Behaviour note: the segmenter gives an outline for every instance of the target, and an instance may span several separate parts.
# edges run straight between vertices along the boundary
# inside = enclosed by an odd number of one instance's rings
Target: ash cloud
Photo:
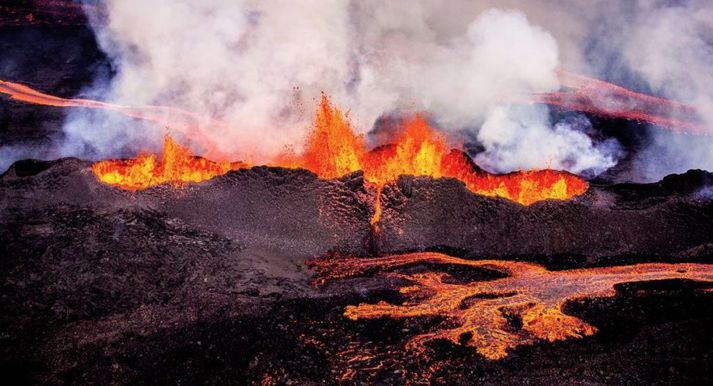
[[[203,134],[217,144],[221,153],[263,161],[291,145],[299,147],[310,124],[318,95],[323,90],[341,107],[348,110],[355,127],[365,132],[384,114],[424,112],[443,130],[472,132],[484,149],[475,159],[487,169],[499,172],[550,167],[593,177],[616,164],[624,154],[616,139],[591,136],[591,125],[583,115],[560,119],[544,107],[510,102],[531,92],[558,91],[557,68],[584,73],[696,105],[707,123],[713,119],[709,105],[713,95],[711,63],[711,6],[703,2],[626,2],[619,4],[601,0],[560,2],[540,1],[443,2],[429,1],[236,1],[228,0],[143,2],[136,0],[107,0],[104,15],[90,14],[101,45],[114,63],[117,73],[109,85],[90,92],[116,103],[170,105],[227,122],[230,129],[203,126]],[[65,125],[68,141],[63,149],[66,154],[108,157],[159,146],[165,128],[123,121],[104,113],[75,111]],[[710,138],[682,138],[652,127],[651,145],[635,157],[635,175],[644,180],[694,167],[713,169]],[[194,142],[194,151],[204,150]]]

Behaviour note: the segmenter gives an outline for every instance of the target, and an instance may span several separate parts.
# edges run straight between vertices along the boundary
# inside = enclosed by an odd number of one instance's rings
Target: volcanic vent
[[[135,3],[110,1],[105,5],[39,1],[34,6],[0,6],[0,42],[28,65],[0,65],[0,124],[12,146],[11,162],[0,178],[0,341],[0,365],[15,383],[462,384],[581,383],[604,384],[704,384],[712,377],[713,263],[713,174],[698,168],[642,183],[641,164],[661,137],[684,143],[708,141],[711,130],[700,100],[645,87],[625,77],[608,76],[601,80],[567,71],[557,58],[554,38],[516,11],[485,10],[455,38],[447,30],[417,32],[384,22],[397,19],[387,7],[321,4],[315,9],[302,5],[203,5],[181,0],[168,9],[158,5],[155,21],[138,30],[126,19],[143,18]],[[26,59],[30,46],[47,57],[76,45],[84,52],[50,65]],[[408,26],[445,24],[427,18],[415,23],[410,11],[398,14]],[[336,45],[321,30],[358,40]],[[180,16],[212,23],[162,23]],[[375,19],[392,27],[372,30]],[[380,104],[377,116],[368,115],[374,104]],[[343,34],[342,26],[364,29]]]

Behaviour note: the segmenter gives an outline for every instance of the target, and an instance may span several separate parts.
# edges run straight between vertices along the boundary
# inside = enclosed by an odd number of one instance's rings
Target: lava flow
[[[537,264],[492,260],[472,261],[435,253],[414,253],[376,258],[328,258],[309,261],[308,265],[318,273],[315,285],[322,285],[329,281],[373,274],[379,274],[408,282],[398,289],[405,298],[404,304],[392,304],[382,301],[375,304],[362,304],[347,307],[343,315],[352,320],[384,318],[442,317],[446,319],[433,331],[415,336],[407,344],[407,348],[415,353],[424,352],[427,343],[438,339],[473,348],[481,355],[490,360],[502,359],[514,348],[543,340],[551,342],[593,335],[597,329],[579,318],[563,313],[563,307],[569,301],[581,298],[610,297],[616,294],[614,286],[621,283],[676,279],[685,279],[713,283],[713,264],[670,264],[656,263],[559,271],[549,271]],[[415,266],[419,264],[458,266],[497,273],[504,276],[495,280],[459,283],[443,272],[399,273],[393,270]]]
[[[664,127],[674,131],[698,134],[709,134],[713,133],[710,128],[702,124],[695,108],[686,104],[632,91],[623,87],[604,81],[564,71],[558,71],[559,79],[564,89],[557,92],[532,94],[527,98],[533,102],[546,104],[561,107],[568,110],[584,112],[589,114],[612,118],[620,118],[630,120],[646,122]]]
[[[190,150],[175,143],[170,137],[166,135],[160,160],[153,154],[146,155],[142,154],[133,159],[127,160],[108,160],[97,162],[92,166],[92,170],[100,181],[107,184],[115,185],[128,190],[136,190],[167,183],[175,184],[204,181],[237,169],[246,167],[246,164],[238,162],[214,162],[191,154]]]
[[[230,129],[224,122],[213,119],[202,117],[188,111],[172,107],[148,105],[144,106],[131,106],[80,98],[68,99],[46,94],[22,84],[0,80],[0,93],[8,95],[13,100],[44,106],[83,108],[104,110],[116,112],[129,117],[157,123],[181,132],[188,138],[203,146],[206,154],[225,158],[226,155],[220,152],[215,145],[214,141],[208,138],[204,133],[206,127],[216,130],[224,131]]]

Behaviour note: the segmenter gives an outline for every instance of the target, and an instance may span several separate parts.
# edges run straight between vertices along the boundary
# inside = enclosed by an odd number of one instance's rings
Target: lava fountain
[[[304,151],[300,154],[286,153],[275,158],[271,165],[292,168],[305,168],[326,179],[337,178],[352,172],[362,170],[366,181],[376,187],[376,201],[372,224],[378,224],[381,211],[380,199],[382,189],[387,183],[395,181],[400,175],[407,175],[454,178],[462,181],[469,190],[480,195],[503,198],[527,205],[546,199],[568,199],[583,193],[589,188],[585,180],[569,173],[549,170],[516,172],[504,175],[494,175],[478,169],[463,151],[450,150],[443,135],[428,125],[427,121],[419,116],[404,120],[401,129],[384,143],[372,150],[368,150],[363,137],[356,134],[346,116],[323,95],[315,116],[313,129],[308,135]],[[154,155],[142,155],[130,160],[108,160],[99,162],[93,166],[93,171],[101,182],[133,190],[168,183],[200,182],[226,173],[231,170],[248,166],[243,163],[215,162],[193,156],[187,149],[177,145],[167,136],[160,162]]]
[[[516,172],[504,175],[491,174],[478,169],[466,154],[458,150],[449,150],[445,137],[430,126],[424,118],[418,115],[403,121],[399,130],[386,138],[384,143],[371,150],[367,150],[363,136],[356,135],[349,122],[337,107],[331,105],[327,97],[323,94],[314,122],[314,127],[308,138],[304,152],[299,155],[287,154],[279,158],[275,165],[293,167],[301,167],[312,171],[322,178],[334,178],[362,169],[366,181],[374,185],[377,191],[377,204],[372,223],[378,222],[380,211],[379,203],[381,190],[387,183],[395,181],[400,175],[426,176],[434,178],[454,178],[460,180],[471,191],[480,195],[503,198],[527,205],[546,199],[568,199],[583,193],[589,188],[587,182],[569,173],[549,170]]]
[[[193,155],[188,148],[183,147],[174,142],[168,134],[165,138],[162,153],[160,159],[155,154],[140,154],[136,158],[127,160],[107,160],[98,162],[92,165],[92,170],[101,182],[130,190],[144,189],[149,187],[168,183],[175,185],[192,182],[201,182],[226,173],[231,170],[247,167],[243,162],[215,162]]]

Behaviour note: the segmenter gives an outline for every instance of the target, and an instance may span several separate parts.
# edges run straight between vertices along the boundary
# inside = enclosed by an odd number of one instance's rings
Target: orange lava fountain
[[[572,174],[550,170],[517,172],[504,175],[494,175],[477,169],[465,154],[456,150],[450,151],[444,136],[429,126],[426,120],[418,115],[403,122],[402,130],[387,138],[387,143],[370,151],[366,149],[363,137],[356,135],[349,122],[338,108],[331,105],[327,97],[323,95],[315,120],[315,126],[308,138],[305,150],[300,156],[286,155],[280,159],[283,166],[300,167],[313,171],[322,178],[334,178],[359,170],[364,171],[364,178],[377,188],[375,211],[371,224],[377,224],[381,214],[380,199],[382,187],[403,175],[456,178],[464,183],[468,189],[477,194],[508,199],[524,205],[547,199],[568,199],[583,193],[589,188],[587,182]]]
[[[275,158],[270,164],[276,166],[305,168],[326,179],[335,178],[363,169],[365,179],[375,186],[377,193],[372,224],[377,224],[381,215],[381,191],[385,185],[403,175],[456,178],[464,183],[468,189],[477,194],[508,199],[524,205],[547,199],[568,199],[587,191],[588,184],[578,177],[568,173],[549,170],[517,172],[505,175],[494,175],[478,170],[464,153],[450,150],[443,135],[429,126],[426,120],[418,115],[403,122],[402,130],[388,138],[388,143],[369,151],[362,136],[355,134],[347,117],[323,95],[315,117],[314,126],[307,138],[305,149],[300,155],[284,154]],[[199,182],[225,173],[239,166],[224,162],[214,162],[192,156],[190,152],[167,138],[161,161],[151,155],[141,155],[131,160],[101,161],[92,168],[101,182],[129,189],[141,189],[165,183]],[[162,123],[178,129],[188,137],[201,143],[211,155],[217,153],[215,144],[203,135],[199,125],[207,124],[218,129],[227,128],[223,122],[202,118],[183,110],[161,106],[127,106],[85,99],[66,99],[46,94],[17,83],[0,81],[0,92],[9,95],[12,99],[41,105],[61,107],[80,107],[115,111],[131,117]]]
[[[142,154],[133,159],[127,160],[106,160],[95,163],[91,168],[101,182],[130,190],[136,190],[167,183],[176,184],[205,181],[233,170],[246,167],[244,163],[215,162],[199,157],[193,156],[189,149],[176,144],[170,137],[166,135],[160,160],[153,154],[146,155]]]
[[[372,224],[377,224],[381,214],[381,190],[388,183],[394,181],[401,175],[429,176],[435,178],[447,177],[459,179],[470,190],[477,194],[508,199],[526,205],[546,199],[568,199],[585,192],[589,186],[584,180],[572,174],[550,170],[517,172],[505,175],[494,175],[478,170],[464,153],[455,150],[450,151],[442,134],[430,127],[424,118],[417,116],[404,122],[403,129],[388,140],[388,144],[369,151],[362,136],[355,134],[347,117],[323,95],[315,117],[313,130],[308,135],[304,152],[300,154],[284,154],[277,157],[271,164],[277,166],[308,169],[324,179],[336,178],[359,170],[363,170],[365,180],[374,185],[377,191],[375,207]],[[143,155],[131,160],[110,160],[97,163],[92,167],[100,181],[128,189],[140,189],[165,183],[201,182],[245,165],[215,162],[192,156],[188,150],[177,145],[168,136],[160,163],[154,155]]]
[[[611,297],[616,294],[614,286],[621,283],[676,279],[686,279],[713,283],[713,264],[670,264],[656,263],[559,271],[549,271],[539,265],[519,262],[486,260],[471,261],[436,253],[415,253],[375,258],[341,258],[313,260],[308,263],[318,274],[314,284],[323,285],[328,281],[378,273],[408,282],[398,290],[407,300],[400,305],[383,302],[348,306],[343,314],[351,320],[383,318],[446,317],[445,321],[434,331],[412,337],[406,347],[416,353],[423,352],[427,343],[436,340],[443,340],[473,348],[481,355],[490,360],[502,359],[508,355],[509,350],[539,341],[551,342],[579,338],[594,334],[597,329],[579,318],[564,314],[563,307],[569,301],[581,298]],[[419,264],[455,265],[499,273],[506,277],[488,281],[479,281],[463,284],[453,282],[447,273],[433,272],[406,274],[389,271]]]

